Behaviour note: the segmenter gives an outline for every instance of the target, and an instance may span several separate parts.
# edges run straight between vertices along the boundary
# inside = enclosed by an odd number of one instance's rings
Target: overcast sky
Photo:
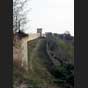
[[[28,19],[30,20],[27,26],[27,30],[26,31],[30,33],[35,32],[36,32],[36,29],[39,28],[43,28],[43,32],[48,32],[59,33],[63,33],[68,30],[68,32],[69,30],[71,34],[74,35],[74,0],[33,0],[29,1],[29,7],[31,7],[32,8],[30,12],[28,14]]]

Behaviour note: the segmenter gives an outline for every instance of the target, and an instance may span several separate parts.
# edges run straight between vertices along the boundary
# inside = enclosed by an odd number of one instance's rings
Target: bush
[[[64,84],[65,84],[65,83],[70,85],[73,86],[74,86],[74,73],[73,75],[74,66],[70,64],[65,64],[61,65],[56,67],[57,68],[52,69],[52,73],[57,80],[53,82],[57,83],[62,84],[60,83]]]

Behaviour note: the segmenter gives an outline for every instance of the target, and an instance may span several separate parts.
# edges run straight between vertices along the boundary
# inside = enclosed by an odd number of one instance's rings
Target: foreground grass
[[[36,47],[30,46],[33,44],[29,44],[29,47],[30,45],[29,52],[32,51],[31,52],[31,55],[29,57],[29,66],[30,70],[29,68],[30,79],[34,80],[39,86],[39,88],[41,87],[42,88],[48,88],[46,87],[51,88],[51,84],[52,86],[52,88],[55,88],[55,86],[53,82],[54,77],[51,75],[46,67],[48,62],[49,62],[48,59],[48,55],[46,53],[46,43],[45,45],[46,41],[43,37],[42,39],[40,39],[37,41],[36,41],[35,45],[36,43]],[[30,48],[32,48],[34,50],[30,51],[32,50]],[[33,66],[30,66],[31,65]]]
[[[73,71],[74,68],[72,64],[68,64],[58,65],[57,66],[52,68],[53,64],[52,65],[52,61],[49,57],[46,51],[46,49],[47,39],[45,38],[39,38],[34,40],[33,40],[29,42],[28,43],[28,55],[29,59],[28,57],[29,68],[28,72],[27,72],[21,68],[15,65],[14,66],[13,73],[14,77],[13,75],[14,83],[16,85],[20,85],[20,84],[25,82],[28,86],[27,88],[74,88],[72,87],[66,87],[67,84],[75,85],[73,83],[74,74]],[[49,47],[53,46],[55,50],[56,51],[52,51],[54,52],[58,54],[58,53],[60,54],[61,52],[62,56],[60,58],[61,60],[64,54],[65,56],[66,54],[67,58],[73,59],[73,52],[74,50],[72,46],[66,43],[62,40],[58,40],[54,41],[54,46],[52,42],[53,40],[51,39]],[[56,46],[55,47],[55,42],[56,42],[58,43],[56,44],[57,46]],[[59,51],[58,50],[59,48],[61,49],[63,50]],[[60,48],[56,47],[58,46]],[[65,54],[63,53],[64,51],[65,53]],[[15,86],[14,88],[16,88]]]

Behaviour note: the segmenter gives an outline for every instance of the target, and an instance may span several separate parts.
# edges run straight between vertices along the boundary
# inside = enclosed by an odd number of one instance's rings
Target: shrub
[[[61,65],[56,67],[57,68],[52,69],[52,72],[51,72],[57,80],[53,82],[57,83],[62,84],[60,83],[64,84],[65,84],[65,83],[70,85],[73,86],[74,86],[74,73],[73,75],[74,66],[71,64],[65,64]]]

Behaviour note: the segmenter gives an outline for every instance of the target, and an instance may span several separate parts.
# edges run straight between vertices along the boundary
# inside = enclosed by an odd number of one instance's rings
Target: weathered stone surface
[[[30,35],[21,39],[20,40],[18,36],[16,36],[15,35],[14,40],[13,53],[13,63],[15,63],[20,66],[21,66],[27,70],[28,68],[28,54],[27,56],[28,53],[27,46],[28,48],[27,43],[29,41],[35,39],[41,36],[39,35],[41,34],[36,33],[34,34],[28,34]]]

